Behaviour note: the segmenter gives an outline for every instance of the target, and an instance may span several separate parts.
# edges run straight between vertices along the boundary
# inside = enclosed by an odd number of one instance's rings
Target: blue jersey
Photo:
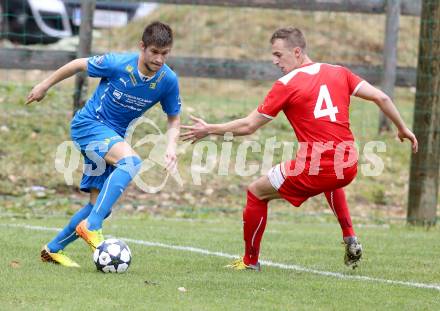
[[[105,124],[122,136],[124,136],[126,130],[131,121],[139,117],[146,111],[159,102],[160,102],[163,110],[168,116],[175,116],[180,113],[181,103],[179,93],[178,80],[176,75],[165,63],[161,68],[154,76],[148,79],[140,74],[138,70],[138,61],[139,55],[135,53],[116,54],[111,53],[100,56],[95,56],[88,59],[88,75],[91,77],[101,77],[99,85],[92,96],[81,110],[77,112],[73,121],[82,121],[85,119],[92,119]]]

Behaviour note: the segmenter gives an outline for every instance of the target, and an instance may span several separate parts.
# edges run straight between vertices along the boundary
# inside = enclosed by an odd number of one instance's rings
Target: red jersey
[[[353,142],[354,138],[350,129],[349,114],[350,96],[355,94],[364,81],[345,67],[320,63],[310,63],[294,70],[276,81],[263,103],[258,106],[258,112],[268,118],[273,118],[282,110],[292,126],[299,142],[309,142],[307,157],[309,161],[312,150],[310,145],[314,143],[331,144],[335,148],[340,142]],[[322,158],[328,159],[334,156],[335,150],[322,152]]]

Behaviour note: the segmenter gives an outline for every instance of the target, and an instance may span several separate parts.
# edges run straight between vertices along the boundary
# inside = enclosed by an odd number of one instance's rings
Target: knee
[[[254,195],[258,197],[258,190],[255,182],[252,182],[249,186],[248,184],[247,191],[248,192],[250,192]]]
[[[247,187],[247,191],[253,194],[256,198],[260,200],[264,200],[266,199],[264,193],[262,193],[258,187],[258,185],[255,180],[255,182],[253,182]]]
[[[133,179],[135,176],[139,171],[141,167],[142,161],[138,156],[130,156],[120,159],[116,164],[117,167],[124,170],[125,171],[130,174],[130,175]]]
[[[247,188],[248,193],[249,192],[260,201],[270,201],[273,199],[277,198],[277,195],[270,191],[269,191],[256,180],[257,181],[252,182]]]

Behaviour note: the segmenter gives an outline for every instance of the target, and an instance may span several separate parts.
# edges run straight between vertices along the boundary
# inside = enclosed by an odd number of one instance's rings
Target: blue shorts
[[[94,188],[101,190],[107,177],[113,172],[114,166],[105,163],[104,158],[107,153],[113,145],[124,140],[122,136],[105,124],[100,121],[82,117],[80,118],[73,118],[71,125],[71,135],[72,139],[84,157],[84,169],[82,179],[80,185],[80,190],[90,193],[90,189]]]

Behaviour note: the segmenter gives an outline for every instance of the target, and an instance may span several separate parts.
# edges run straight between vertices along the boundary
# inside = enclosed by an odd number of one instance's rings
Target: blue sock
[[[141,166],[141,159],[136,156],[131,156],[122,159],[115,164],[116,168],[109,176],[106,180],[98,196],[96,203],[87,219],[88,225],[88,229],[93,230],[97,230],[102,228],[102,223],[106,215],[110,213],[112,207],[138,172]]]
[[[78,237],[75,231],[77,225],[84,219],[89,215],[93,207],[93,206],[90,202],[80,210],[73,215],[69,223],[52,241],[48,243],[48,248],[50,252],[54,253],[64,249],[67,246],[78,238]],[[111,211],[104,217],[106,218],[110,216]]]
[[[80,210],[75,213],[66,227],[60,232],[58,234],[48,245],[50,252],[57,252],[64,249],[67,245],[76,240],[78,237],[75,232],[75,229],[78,224],[89,215],[92,210],[93,206],[90,202]]]

